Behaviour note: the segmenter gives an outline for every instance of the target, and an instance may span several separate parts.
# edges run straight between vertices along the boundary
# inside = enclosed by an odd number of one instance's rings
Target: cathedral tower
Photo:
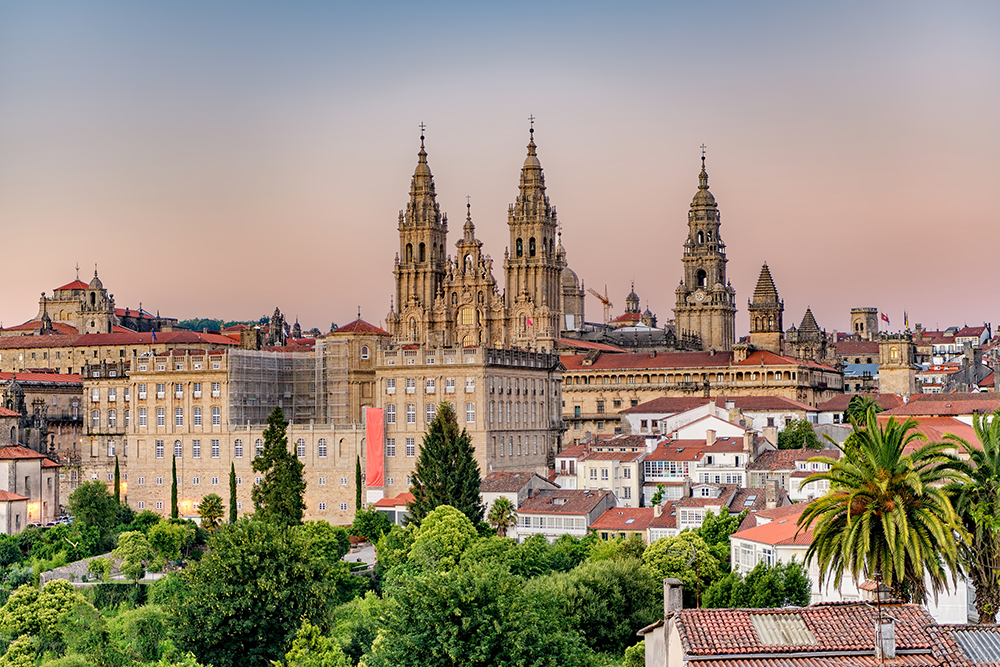
[[[684,276],[676,291],[675,324],[677,337],[690,334],[699,335],[702,349],[731,350],[735,341],[735,291],[726,279],[726,262],[725,245],[719,234],[720,216],[716,200],[709,190],[705,159],[703,154],[698,190],[691,204],[688,221],[689,235],[684,245]]]
[[[560,320],[561,281],[565,260],[556,250],[557,222],[556,211],[545,194],[544,174],[537,156],[531,128],[528,151],[521,173],[518,196],[507,212],[510,235],[510,245],[505,255],[504,267],[506,276],[505,298],[508,320],[508,344],[514,347],[553,350],[563,324]]]
[[[869,307],[851,308],[851,323],[852,333],[860,339],[863,340],[873,341],[878,340],[879,333],[878,314],[877,308]]]
[[[780,300],[767,264],[765,263],[762,268],[752,300],[747,304],[750,316],[750,342],[755,348],[769,351],[778,354],[782,354],[783,326],[782,322],[783,310],[783,301]]]
[[[434,327],[432,321],[434,300],[440,295],[445,275],[447,216],[441,214],[436,198],[434,183],[424,146],[424,136],[422,135],[417,165],[411,182],[410,199],[404,212],[400,210],[398,227],[401,248],[395,260],[396,296],[395,311],[389,314],[388,325],[395,340],[400,342],[421,343],[427,342]]]

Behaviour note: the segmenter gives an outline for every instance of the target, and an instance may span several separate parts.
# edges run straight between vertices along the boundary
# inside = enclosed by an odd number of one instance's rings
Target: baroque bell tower
[[[684,246],[683,254],[684,276],[676,290],[676,333],[678,337],[693,334],[700,338],[702,349],[731,350],[735,341],[735,291],[726,278],[726,259],[725,246],[719,233],[721,218],[716,200],[709,190],[703,145],[702,167],[699,177],[699,186],[691,204],[688,218],[689,234]]]
[[[400,210],[398,225],[400,248],[395,260],[396,302],[386,321],[394,338],[397,342],[427,343],[434,327],[433,305],[437,297],[443,298],[442,287],[446,273],[446,252],[447,216],[441,214],[436,198],[435,188],[424,145],[423,124],[421,124],[421,141],[417,165],[411,181],[410,198],[405,210]]]

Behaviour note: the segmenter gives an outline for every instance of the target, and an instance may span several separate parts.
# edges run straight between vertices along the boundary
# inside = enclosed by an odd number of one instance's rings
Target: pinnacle
[[[768,303],[776,303],[778,300],[778,294],[767,264],[764,263],[754,292],[753,299],[753,304]]]
[[[799,331],[808,331],[819,332],[820,330],[818,325],[811,311],[811,308],[807,307],[805,314],[799,327]]]

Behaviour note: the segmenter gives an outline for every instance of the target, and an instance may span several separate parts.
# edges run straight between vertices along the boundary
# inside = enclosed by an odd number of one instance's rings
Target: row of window
[[[493,456],[505,457],[505,450],[507,456],[515,457],[515,440],[514,436],[509,436],[505,444],[505,436],[499,436],[499,444],[497,437],[493,437]],[[525,441],[522,445],[522,436],[517,436],[516,453],[517,456],[528,455],[529,451],[529,444]],[[538,436],[534,434],[533,439],[533,455],[538,455]]]
[[[203,426],[203,407],[193,407],[192,412],[192,420],[193,426]],[[221,426],[221,408],[217,406],[211,406],[211,426]],[[166,409],[162,407],[155,408],[156,427],[164,427],[166,419]],[[142,407],[138,409],[138,426],[145,428],[148,424],[148,417],[147,408]],[[184,408],[174,408],[174,426],[180,427],[184,426]],[[116,427],[116,411],[112,409],[108,413],[108,427]],[[92,427],[97,428],[100,424],[100,416],[98,411],[92,411]],[[125,427],[131,426],[129,410],[124,410]]]
[[[106,390],[107,402],[118,402],[118,392],[116,387],[110,387]],[[162,399],[166,397],[166,384],[161,383],[155,385],[155,398]],[[201,398],[203,394],[202,383],[196,382],[191,384],[193,398]],[[137,385],[138,398],[143,401],[148,397],[147,384],[141,383]],[[184,386],[181,382],[173,385],[173,394],[175,398],[184,398]],[[91,390],[91,402],[100,402],[102,389],[94,386]],[[214,381],[211,385],[211,397],[221,397],[221,384]],[[131,401],[131,387],[122,387],[122,396],[124,401]]]
[[[631,479],[631,468],[624,467],[620,469],[621,471],[621,477],[624,479]],[[606,482],[609,478],[609,468],[600,468],[600,479]],[[598,480],[598,468],[594,467],[590,467],[590,480]],[[616,469],[616,479],[618,470]]]
[[[532,402],[498,402],[491,401],[489,411],[489,422],[494,424],[494,415],[499,423],[516,424],[523,422],[527,424],[529,421],[529,405],[530,407],[530,422],[533,424],[537,423],[538,417],[538,413],[541,412],[544,419],[544,404]]]
[[[428,378],[424,382],[425,393],[430,394],[436,393],[436,378]],[[405,378],[405,392],[408,394],[416,393],[416,380],[413,378]],[[388,378],[386,381],[386,394],[396,394],[396,378]],[[445,393],[455,393],[456,382],[454,378],[445,378]],[[475,393],[475,379],[471,377],[467,377],[465,381],[465,393]]]
[[[395,438],[386,438],[385,451],[387,457],[396,457],[396,447]],[[415,438],[405,438],[405,457],[415,457]]]
[[[318,511],[327,511],[327,502],[318,502]],[[146,501],[137,501],[137,508],[141,510],[146,509]],[[163,510],[164,506],[163,501],[155,501],[155,508],[159,510]],[[348,511],[348,503],[340,503],[340,511]],[[237,501],[237,510],[242,510],[242,503]],[[193,508],[197,509],[197,503]]]
[[[318,457],[323,458],[328,457],[328,445],[325,438],[319,438],[316,451]],[[242,458],[244,454],[243,439],[236,438],[233,442],[233,457]],[[307,457],[307,445],[305,440],[300,438],[296,443],[296,455],[301,458]],[[193,439],[191,443],[192,458],[201,458],[201,439]],[[220,440],[211,438],[211,458],[220,458]],[[165,446],[163,440],[155,440],[155,458],[164,458]],[[174,440],[174,458],[183,458],[183,444],[181,440]],[[259,456],[263,453],[264,443],[259,437],[254,444],[255,456]]]
[[[405,404],[405,418],[407,424],[416,424],[416,404]],[[387,424],[397,424],[396,405],[390,404],[385,407],[385,416]],[[437,403],[427,403],[425,406],[425,421],[429,423],[433,420],[436,414]],[[475,423],[475,403],[466,403],[465,410],[466,423]]]
[[[159,362],[155,365],[156,371],[165,371],[167,366],[167,361]],[[219,360],[213,360],[211,366],[213,370],[221,370],[221,359]],[[140,363],[137,369],[141,372],[147,372],[149,367],[149,363]],[[195,361],[192,365],[193,370],[203,370],[203,362]],[[180,371],[185,370],[183,362],[174,362],[174,370]]]

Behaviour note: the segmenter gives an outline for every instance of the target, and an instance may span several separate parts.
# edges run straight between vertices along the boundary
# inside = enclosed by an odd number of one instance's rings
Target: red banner
[[[383,457],[384,450],[383,441],[384,430],[382,409],[365,407],[366,435],[366,487],[383,487],[384,464]]]

